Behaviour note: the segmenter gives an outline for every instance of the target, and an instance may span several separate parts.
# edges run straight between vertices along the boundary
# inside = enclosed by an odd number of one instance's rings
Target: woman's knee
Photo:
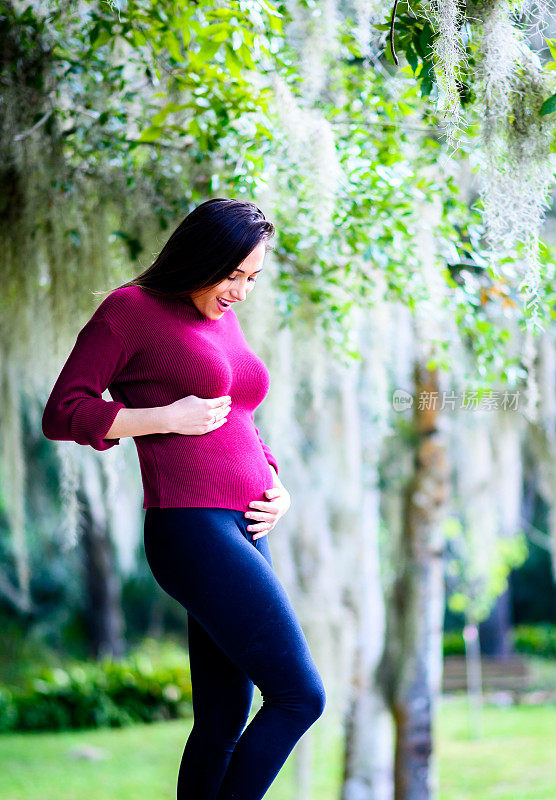
[[[305,691],[305,708],[309,719],[313,722],[321,716],[325,708],[327,699],[324,685],[319,673],[315,672]]]
[[[326,692],[320,675],[316,670],[303,673],[299,676],[297,681],[290,681],[284,691],[269,695],[262,695],[266,703],[286,710],[294,714],[300,721],[304,729],[308,727],[322,715],[326,702]]]
[[[220,715],[198,715],[194,722],[193,728],[195,734],[207,743],[207,745],[222,746],[234,745],[238,740],[242,733],[248,720],[249,714],[249,710],[246,706],[244,709],[237,709],[235,713],[230,710],[228,711],[224,710]]]
[[[211,738],[219,738],[227,742],[237,741],[243,730],[248,720],[251,708],[254,691],[253,684],[246,682],[245,687],[231,686],[229,696],[223,697],[222,692],[215,691],[210,703],[204,702],[194,702],[194,724],[199,732]]]

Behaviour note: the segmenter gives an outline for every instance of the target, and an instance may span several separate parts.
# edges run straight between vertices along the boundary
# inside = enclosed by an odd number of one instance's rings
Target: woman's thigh
[[[262,537],[252,542],[239,513],[232,510],[213,508],[147,509],[145,520],[145,552],[154,577],[163,589],[178,601],[203,625],[226,655],[248,674],[264,695],[283,694],[288,686],[295,690],[309,677],[311,683],[319,679],[305,636],[288,596],[273,569],[267,537]]]
[[[225,739],[236,740],[248,718],[254,693],[254,684],[243,670],[227,656],[197,619],[188,612],[188,643],[192,693],[192,702],[196,725],[210,729],[211,736],[218,734]]]

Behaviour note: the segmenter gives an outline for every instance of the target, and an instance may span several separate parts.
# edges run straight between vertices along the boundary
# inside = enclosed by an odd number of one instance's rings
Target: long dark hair
[[[229,276],[260,242],[264,240],[266,249],[271,249],[269,241],[276,231],[274,226],[254,203],[236,199],[214,198],[202,203],[191,211],[174,231],[153,263],[138,276],[119,287],[140,286],[153,293],[183,299],[188,303],[190,292],[215,285]]]

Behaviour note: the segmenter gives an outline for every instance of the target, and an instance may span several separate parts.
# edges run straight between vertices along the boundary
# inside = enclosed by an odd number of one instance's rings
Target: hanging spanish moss
[[[384,10],[384,5],[382,0],[353,0],[355,24],[353,32],[354,37],[364,57],[371,57],[376,49],[376,44],[380,37],[380,34],[373,25],[382,21]]]
[[[511,94],[515,91],[516,71],[524,38],[522,30],[517,27],[511,17],[511,10],[507,0],[497,0],[476,6],[477,20],[480,24],[477,49],[478,51],[475,87],[481,106],[488,115],[488,126],[494,121],[506,117],[510,109]]]
[[[335,145],[335,137],[331,124],[314,105],[320,94],[325,89],[330,65],[338,53],[338,38],[337,31],[339,23],[337,0],[327,0],[323,4],[309,6],[301,2],[293,3],[290,8],[292,19],[288,27],[288,40],[298,50],[300,59],[300,72],[303,79],[300,95],[296,97],[284,79],[278,74],[274,74],[274,88],[278,120],[289,155],[293,157],[293,163],[296,173],[302,181],[298,194],[307,203],[309,211],[319,208],[314,219],[315,229],[320,228],[325,237],[333,231],[333,220],[341,177],[341,169]]]
[[[298,50],[300,75],[303,79],[303,92],[306,102],[310,103],[317,99],[325,86],[328,73],[328,65],[338,52],[338,42],[337,31],[339,23],[337,0],[321,0],[321,2],[309,4],[302,2],[294,2],[287,5],[292,18],[288,28],[288,37]]]
[[[496,272],[495,261],[507,251],[517,250],[523,264],[524,274],[520,274],[519,291],[523,293],[526,308],[530,310],[530,321],[533,327],[542,327],[541,308],[542,282],[540,268],[539,241],[545,214],[549,204],[554,175],[550,154],[553,123],[551,117],[539,115],[540,106],[549,93],[538,57],[525,44],[523,33],[511,18],[508,3],[499,1],[483,10],[483,22],[479,40],[480,66],[477,72],[478,109],[481,117],[482,167],[480,174],[480,190],[491,253],[491,262]]]
[[[77,453],[74,448],[69,448],[62,442],[55,442],[55,449],[59,463],[60,499],[63,511],[62,518],[62,550],[70,550],[78,544],[78,538],[79,522],[81,510],[78,495],[79,471],[77,461]]]
[[[282,78],[276,73],[274,79],[274,90],[276,94],[276,109],[283,143],[287,149],[290,162],[294,164],[297,176],[303,181],[298,187],[297,197],[291,199],[297,204],[301,196],[307,203],[307,214],[314,213],[314,226],[326,236],[331,233],[336,202],[336,196],[339,189],[342,172],[335,146],[334,134],[330,123],[315,109],[302,105]]]
[[[450,144],[455,145],[462,126],[463,112],[461,103],[460,86],[467,67],[467,57],[462,30],[464,19],[463,9],[459,0],[429,0],[423,6],[423,11],[437,34],[432,49],[432,54],[439,92],[438,105],[445,128],[445,133]]]
[[[457,0],[427,0],[411,8],[433,28],[432,57],[437,89],[436,102],[449,144],[455,146],[459,143],[468,148],[473,143],[465,138],[475,125],[479,126],[479,146],[471,154],[479,173],[479,188],[492,270],[499,277],[500,264],[505,260],[504,270],[511,282],[523,296],[528,327],[543,328],[542,305],[545,282],[541,273],[539,241],[555,178],[550,146],[554,135],[554,114],[541,114],[541,105],[555,91],[531,42],[546,26],[551,13],[546,0],[485,0],[464,4]],[[506,257],[509,253],[512,257],[511,266]]]
[[[157,249],[158,220],[152,209],[161,207],[162,198],[154,189],[162,174],[170,196],[180,196],[172,184],[178,178],[166,173],[162,159],[154,161],[133,186],[126,185],[126,171],[97,164],[93,172],[86,159],[68,158],[63,126],[52,112],[51,96],[59,80],[45,21],[28,13],[25,26],[20,24],[10,3],[3,3],[4,24],[0,28],[0,73],[2,80],[2,102],[0,106],[0,228],[2,307],[0,318],[0,362],[3,378],[0,385],[0,442],[6,519],[11,534],[16,586],[10,590],[21,610],[30,610],[29,559],[26,543],[25,501],[27,486],[22,431],[26,403],[33,405],[46,396],[53,379],[70,350],[76,334],[98,304],[92,291],[112,289],[120,282],[124,269],[131,269],[127,249],[114,232],[123,231]],[[54,447],[60,464],[62,549],[72,547],[77,543],[81,510],[76,496],[81,449],[63,441]],[[116,487],[111,486],[118,470],[107,468],[107,503],[116,499]]]

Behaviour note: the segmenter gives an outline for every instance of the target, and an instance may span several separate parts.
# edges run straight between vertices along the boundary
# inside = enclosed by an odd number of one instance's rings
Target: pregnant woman
[[[43,413],[42,428],[47,439],[74,441],[102,451],[119,444],[120,437],[133,436],[137,448],[144,491],[144,541],[147,560],[157,583],[187,610],[194,722],[181,759],[177,791],[178,800],[258,800],[263,797],[299,738],[322,714],[326,700],[325,689],[292,604],[273,567],[267,535],[290,506],[290,496],[279,479],[277,462],[254,425],[254,411],[267,394],[270,380],[266,365],[248,346],[232,304],[246,300],[262,270],[265,253],[275,228],[255,205],[245,201],[216,198],[198,205],[175,230],[152,265],[137,277],[109,293],[80,332],[54,386]],[[255,684],[262,694],[263,704],[247,726]],[[106,388],[113,400],[101,398]]]

